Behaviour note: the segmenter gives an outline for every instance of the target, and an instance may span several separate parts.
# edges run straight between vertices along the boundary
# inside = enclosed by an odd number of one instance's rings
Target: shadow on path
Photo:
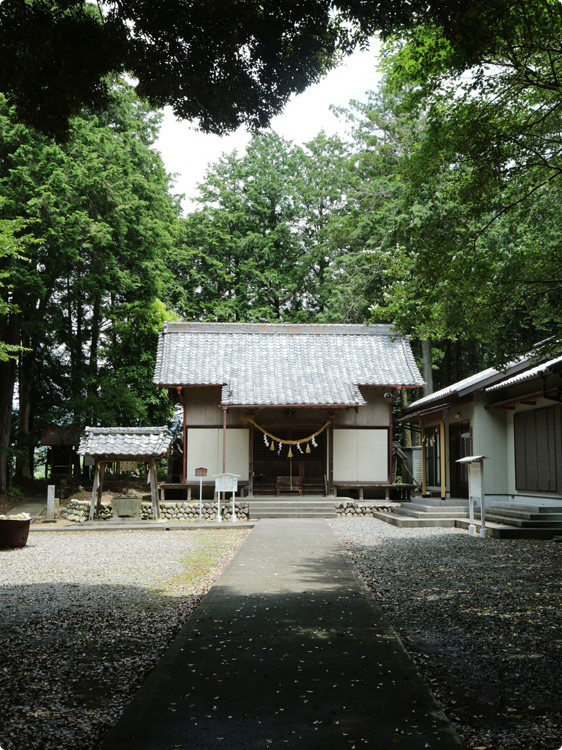
[[[100,750],[205,750],[212,748],[288,748],[344,750],[363,747],[381,750],[389,748],[459,750],[463,747],[396,636],[362,582],[356,576],[342,548],[325,520],[261,520],[124,712],[121,722],[106,736]]]

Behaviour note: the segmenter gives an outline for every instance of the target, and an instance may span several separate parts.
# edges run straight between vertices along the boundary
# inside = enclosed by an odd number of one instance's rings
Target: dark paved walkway
[[[350,750],[364,748],[375,750],[459,750],[463,747],[400,643],[362,583],[355,576],[344,551],[325,520],[261,520],[144,684],[116,727],[107,735],[101,750],[187,750],[271,748],[287,748],[303,750]]]

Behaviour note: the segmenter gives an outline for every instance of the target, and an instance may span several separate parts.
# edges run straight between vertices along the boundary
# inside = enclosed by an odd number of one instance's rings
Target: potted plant
[[[0,515],[0,548],[9,548],[24,547],[27,543],[31,518],[26,512],[12,516]]]

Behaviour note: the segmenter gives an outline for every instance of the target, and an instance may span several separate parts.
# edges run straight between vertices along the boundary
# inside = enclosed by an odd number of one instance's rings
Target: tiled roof
[[[553,367],[558,369],[559,372],[562,362],[562,356],[543,363],[507,379],[487,388],[485,392],[491,392],[517,384],[538,377],[549,374]]]
[[[562,365],[562,356],[540,365],[531,367],[532,359],[522,357],[507,366],[506,373],[493,368],[489,368],[417,400],[410,404],[406,409],[406,414],[411,415],[423,410],[430,410],[434,408],[439,408],[448,403],[478,391],[489,393],[514,384],[528,380],[548,372],[550,368]]]
[[[78,454],[88,454],[93,456],[112,455],[127,458],[143,456],[163,457],[167,455],[173,438],[166,427],[160,427],[122,428],[118,427],[110,428],[85,427],[86,435],[81,437]]]
[[[470,393],[479,388],[477,387],[491,378],[500,374],[499,371],[493,368],[489,368],[482,371],[421,398],[416,400],[407,407],[408,411],[428,406],[450,396],[457,396],[464,392]]]
[[[387,326],[206,323],[166,323],[164,330],[160,335],[154,381],[157,386],[222,385],[222,403],[226,405],[361,405],[365,402],[357,386],[422,386],[423,382],[414,360],[408,341],[393,335]]]

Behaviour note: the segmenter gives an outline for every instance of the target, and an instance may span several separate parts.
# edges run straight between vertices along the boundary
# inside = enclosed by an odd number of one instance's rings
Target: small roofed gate
[[[158,520],[160,513],[157,480],[156,460],[166,458],[170,450],[173,438],[166,426],[160,427],[125,428],[108,428],[86,427],[86,434],[81,438],[78,452],[83,455],[90,455],[94,459],[95,467],[89,518],[93,520],[96,508],[100,510],[105,467],[108,463],[131,461],[147,464],[147,482],[150,486],[153,517]]]

